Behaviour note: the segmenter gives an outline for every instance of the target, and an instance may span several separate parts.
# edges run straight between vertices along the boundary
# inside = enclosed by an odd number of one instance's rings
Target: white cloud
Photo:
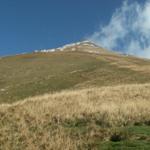
[[[122,5],[121,8],[116,9],[111,18],[109,23],[105,26],[100,27],[97,31],[87,38],[90,40],[98,44],[99,45],[109,49],[121,51],[128,54],[136,55],[140,57],[150,58],[150,0],[148,0],[143,4],[136,2],[129,3],[127,0],[125,0]]]

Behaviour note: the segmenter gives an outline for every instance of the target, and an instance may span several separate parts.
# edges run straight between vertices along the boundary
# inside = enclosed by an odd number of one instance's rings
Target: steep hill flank
[[[46,93],[49,92],[53,92],[62,90],[67,89],[81,88],[97,86],[99,87],[104,86],[120,85],[138,83],[150,83],[150,61],[129,56],[125,56],[107,51],[94,45],[82,43],[76,46],[69,48],[68,47],[62,51],[58,51],[50,53],[40,52],[28,54],[6,57],[0,59],[0,103],[11,103],[28,97]],[[76,51],[72,51],[72,48],[76,48]],[[92,51],[94,52],[89,52],[89,50]],[[99,53],[96,52],[99,51]]]

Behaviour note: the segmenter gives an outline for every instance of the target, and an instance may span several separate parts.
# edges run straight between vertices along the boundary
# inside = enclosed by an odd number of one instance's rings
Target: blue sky
[[[68,43],[76,42],[82,40],[86,37],[93,37],[94,33],[98,30],[100,26],[107,25],[110,21],[116,9],[122,6],[122,0],[61,0],[0,0],[0,55],[9,55],[16,54],[24,52],[30,52],[34,50],[50,48],[61,46]],[[133,0],[132,2],[144,3],[146,0]]]

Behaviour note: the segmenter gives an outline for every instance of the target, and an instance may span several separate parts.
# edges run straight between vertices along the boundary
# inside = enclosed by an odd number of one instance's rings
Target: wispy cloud
[[[113,13],[109,23],[107,25],[103,26],[99,25],[102,26],[94,33],[92,35],[88,37],[88,39],[98,44],[99,45],[104,47],[108,49],[114,50],[121,51],[128,54],[136,55],[140,57],[150,58],[150,0],[148,0],[143,4],[136,2],[129,3],[129,1],[125,0],[122,5],[121,8],[115,9],[117,10]]]

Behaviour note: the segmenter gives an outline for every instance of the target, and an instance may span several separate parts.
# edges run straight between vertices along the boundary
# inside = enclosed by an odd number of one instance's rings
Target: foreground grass
[[[7,149],[41,149],[52,149],[57,150],[72,149],[70,150],[79,149],[133,149],[146,150],[150,149],[150,88],[150,84],[146,84],[140,85],[137,84],[133,85],[128,85],[112,87],[92,88],[80,90],[68,91],[52,94],[48,94],[31,98],[12,104],[2,104],[0,107],[0,149],[4,150]]]

